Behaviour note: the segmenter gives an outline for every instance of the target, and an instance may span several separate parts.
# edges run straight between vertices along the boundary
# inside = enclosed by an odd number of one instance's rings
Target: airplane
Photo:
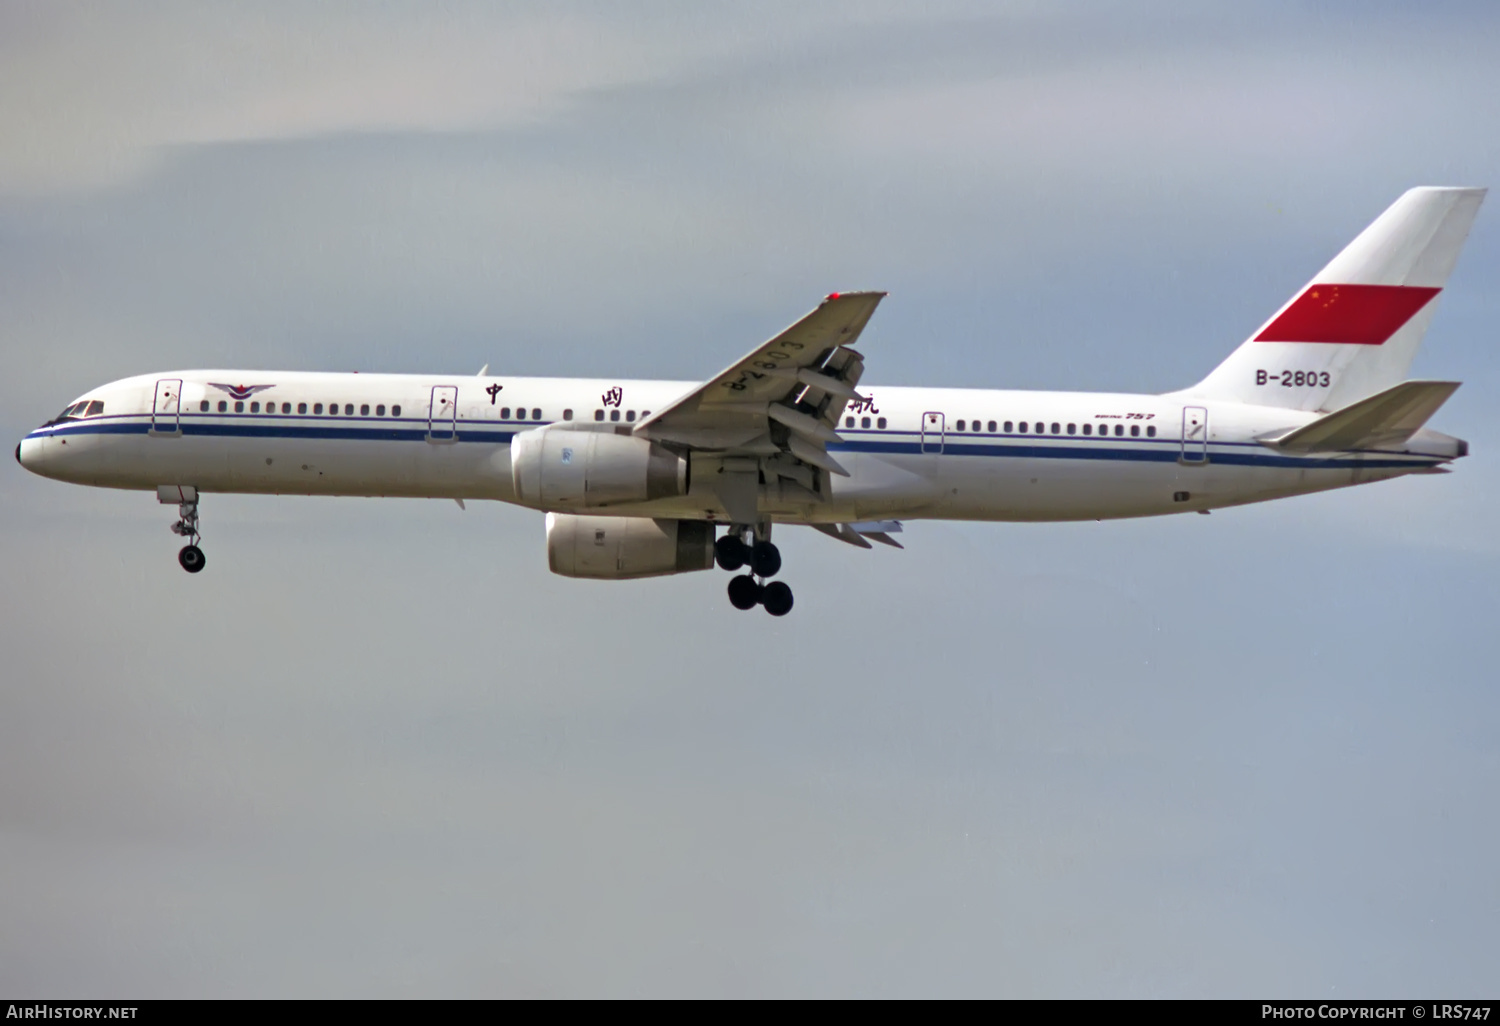
[[[1408,190],[1200,383],[1159,395],[863,386],[864,358],[853,346],[885,293],[830,293],[813,311],[706,382],[509,377],[342,373],[182,370],[125,378],[90,390],[19,442],[15,457],[29,471],[65,482],[155,492],[160,503],[178,506],[179,565],[194,575],[204,568],[198,510],[204,493],[248,493],[500,500],[544,512],[549,569],[574,578],[630,579],[725,568],[731,605],[783,616],[793,607],[772,525],[805,525],[855,547],[902,546],[894,536],[911,520],[1030,521],[1102,520],[1211,510],[1417,474],[1440,473],[1469,452],[1467,442],[1424,427],[1460,383],[1405,379],[1486,189],[1424,187]]]

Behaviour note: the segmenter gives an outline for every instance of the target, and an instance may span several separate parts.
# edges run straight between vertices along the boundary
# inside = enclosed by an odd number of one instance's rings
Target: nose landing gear
[[[201,549],[195,544],[189,544],[180,550],[178,560],[183,569],[190,573],[199,573],[206,564],[206,559]]]
[[[202,571],[206,563],[206,558],[198,544],[201,537],[198,528],[198,498],[196,488],[192,486],[160,486],[158,490],[159,503],[166,504],[177,503],[179,510],[179,520],[171,526],[171,532],[187,539],[189,543],[180,550],[177,560],[184,570],[195,574]]]
[[[794,607],[791,588],[782,581],[765,581],[779,572],[783,563],[779,551],[770,540],[770,527],[768,523],[757,526],[753,542],[747,543],[743,535],[750,529],[740,526],[731,526],[730,531],[715,542],[715,558],[721,568],[735,572],[748,564],[751,572],[733,577],[728,586],[728,596],[735,609],[747,610],[761,604],[769,614],[779,617],[787,614]]]

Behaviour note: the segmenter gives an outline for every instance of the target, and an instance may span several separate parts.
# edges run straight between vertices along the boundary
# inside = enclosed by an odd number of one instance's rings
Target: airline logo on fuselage
[[[258,392],[266,390],[275,386],[268,384],[264,384],[247,386],[243,385],[232,385],[220,383],[208,382],[210,386],[223,390],[236,400],[243,400]]]

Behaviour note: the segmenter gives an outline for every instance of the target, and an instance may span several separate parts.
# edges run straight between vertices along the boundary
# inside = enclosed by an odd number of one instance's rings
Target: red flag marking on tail
[[[1265,342],[1301,342],[1370,345],[1382,345],[1442,290],[1432,287],[1356,284],[1315,284],[1310,286],[1254,339]]]

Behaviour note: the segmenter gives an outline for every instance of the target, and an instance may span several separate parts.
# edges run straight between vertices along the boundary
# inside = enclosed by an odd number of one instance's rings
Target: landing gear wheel
[[[721,568],[730,571],[735,571],[744,566],[749,557],[749,550],[741,538],[733,534],[726,534],[715,542],[714,548],[716,561]]]
[[[179,553],[179,562],[183,569],[190,573],[199,573],[206,564],[206,559],[201,549],[196,545],[191,544],[182,548]]]
[[[742,610],[748,610],[760,603],[762,595],[762,588],[751,575],[741,575],[732,578],[728,586],[728,594],[732,605],[736,608]]]
[[[785,615],[793,608],[793,594],[788,585],[780,581],[774,581],[764,586],[762,590],[762,603],[769,614],[779,617]]]
[[[780,570],[782,562],[778,548],[769,541],[757,541],[752,547],[750,555],[750,562],[753,572],[760,577],[767,578],[775,576]]]

